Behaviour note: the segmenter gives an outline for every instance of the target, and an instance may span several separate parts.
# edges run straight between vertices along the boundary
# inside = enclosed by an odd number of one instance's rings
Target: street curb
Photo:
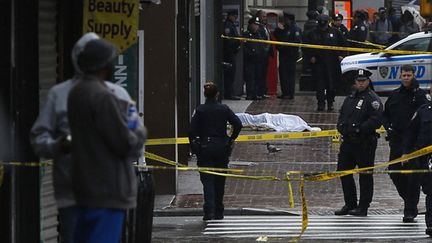
[[[258,216],[262,215],[271,216],[298,216],[301,214],[293,213],[284,210],[253,208],[228,208],[224,210],[224,215],[226,216],[253,215]],[[180,216],[203,216],[203,210],[200,208],[170,208],[172,209],[167,208],[167,209],[158,210],[154,210],[154,217],[159,217]]]

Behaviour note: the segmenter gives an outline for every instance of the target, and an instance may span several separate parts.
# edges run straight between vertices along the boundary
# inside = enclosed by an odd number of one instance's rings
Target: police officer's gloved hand
[[[72,144],[71,143],[71,136],[69,135],[63,135],[56,139],[54,143],[54,147],[55,153],[60,154],[66,154],[70,153]]]
[[[352,135],[358,135],[362,132],[361,131],[359,124],[351,124],[348,128],[348,133]]]
[[[387,140],[385,141],[387,141],[391,140],[394,136],[395,135],[395,131],[390,127],[386,130],[387,135],[385,139]]]

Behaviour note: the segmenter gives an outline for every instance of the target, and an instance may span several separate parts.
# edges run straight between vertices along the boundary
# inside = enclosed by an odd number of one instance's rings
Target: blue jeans
[[[121,209],[99,208],[81,207],[77,207],[77,224],[75,234],[75,241],[82,243],[117,243],[119,242],[122,230],[123,222],[125,215],[125,210]]]

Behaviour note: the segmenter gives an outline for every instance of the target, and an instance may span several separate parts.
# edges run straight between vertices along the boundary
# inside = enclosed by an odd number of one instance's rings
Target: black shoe
[[[231,100],[241,100],[241,97],[237,96],[232,96],[227,99]]]
[[[288,94],[287,99],[292,100],[294,99],[294,96],[293,95],[289,95]]]
[[[356,208],[357,207],[352,207],[345,205],[339,210],[336,210],[335,213],[335,215],[346,215],[348,214],[348,210],[349,211]]]
[[[262,97],[263,99],[267,99],[271,97],[267,95],[263,95]]]
[[[256,95],[255,100],[262,100],[264,98],[261,96],[257,96]]]
[[[428,237],[432,237],[432,227],[427,227],[427,229],[425,231],[426,234],[430,236]]]
[[[367,214],[368,209],[366,208],[358,207],[356,208],[348,211],[349,216],[350,215],[356,216],[360,216],[364,217],[368,215]]]
[[[329,111],[333,111],[334,109],[333,103],[328,103],[327,108],[328,106],[327,110]]]
[[[276,97],[279,99],[283,99],[287,96],[283,95],[280,95]]]
[[[413,215],[407,215],[403,217],[403,223],[414,223],[415,221],[415,216]]]
[[[203,218],[203,221],[211,220],[215,218],[213,214],[205,214]]]
[[[217,215],[215,215],[214,219],[216,220],[220,220],[224,219],[224,215],[222,214],[219,215],[218,213]]]
[[[318,111],[324,111],[325,108],[325,104],[318,104],[317,112]]]
[[[246,97],[246,100],[255,100],[255,97],[251,97],[250,96]]]

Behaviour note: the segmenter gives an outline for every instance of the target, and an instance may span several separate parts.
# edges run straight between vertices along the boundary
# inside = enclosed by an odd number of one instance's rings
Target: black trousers
[[[294,96],[295,87],[296,71],[296,63],[297,59],[296,56],[291,56],[291,57],[286,54],[279,54],[279,72],[280,84],[283,97],[284,96]]]
[[[246,85],[246,90],[247,98],[256,98],[258,94],[257,91],[259,87],[259,77],[261,77],[262,68],[261,65],[262,65],[260,62],[252,60],[245,60],[244,65],[244,78]]]
[[[260,69],[261,69],[259,75],[260,75],[258,78],[256,88],[257,86],[257,95],[260,96],[267,94],[267,80],[268,66],[269,62],[268,60],[269,56],[266,55],[260,62],[259,65],[261,66]]]
[[[370,167],[374,165],[375,153],[377,145],[377,141],[375,137],[371,138],[351,141],[344,140],[341,145],[338,160],[337,171],[354,169],[357,165],[360,168]],[[360,198],[358,206],[362,208],[369,208],[373,195],[373,174],[359,174],[360,194]],[[341,177],[341,181],[344,195],[345,206],[353,207],[357,206],[357,195],[356,186],[353,175],[348,175]]]
[[[400,196],[404,201],[404,215],[413,214],[417,215],[417,206],[419,201],[420,191],[420,186],[419,181],[417,178],[418,174],[389,174]],[[395,138],[389,140],[390,150],[390,160],[393,160],[402,156],[402,138]],[[398,163],[399,164],[390,165],[388,169],[391,170],[402,170],[415,169],[415,164],[412,162],[404,164]]]
[[[236,70],[236,65],[235,54],[224,54],[224,62],[230,63],[232,66],[233,67],[225,68],[224,71],[224,97],[226,98],[231,98],[229,97],[233,96],[233,86],[235,78]]]
[[[426,196],[425,205],[426,203],[426,211],[425,218],[426,226],[428,227],[432,227],[432,174],[430,173],[419,173],[421,174],[417,174],[418,181],[421,187],[423,192]],[[429,169],[428,162],[428,156],[425,156],[418,158],[415,163],[416,170],[417,169]]]
[[[224,198],[225,177],[203,173],[200,173],[200,179],[202,183],[204,192],[204,202],[203,209],[205,215],[209,215],[222,216],[224,211],[223,196]],[[222,142],[216,143],[209,142],[211,143],[202,143],[197,162],[198,166],[205,167],[228,168],[228,151],[226,143]]]
[[[336,78],[337,72],[333,69],[334,63],[316,63],[312,65],[312,70],[314,78],[316,81],[316,97],[319,104],[325,104],[325,100],[329,103],[333,103],[334,101],[336,91],[334,86]]]

